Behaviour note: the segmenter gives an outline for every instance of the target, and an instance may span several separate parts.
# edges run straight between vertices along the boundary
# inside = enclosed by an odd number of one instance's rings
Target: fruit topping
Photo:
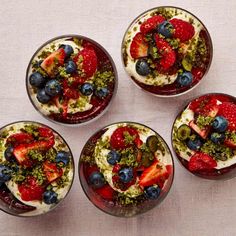
[[[204,128],[200,128],[197,124],[194,123],[194,121],[190,121],[189,126],[199,135],[204,139],[206,139],[210,131],[210,127],[209,126]]]
[[[45,92],[50,96],[54,96],[58,95],[61,91],[62,89],[61,85],[59,81],[55,79],[51,80],[50,80],[46,83],[45,88]]]
[[[130,47],[130,54],[132,58],[136,59],[144,57],[146,57],[148,53],[148,47],[147,43],[146,43],[143,35],[141,34],[143,33],[137,33],[134,37]]]
[[[14,147],[18,146],[19,144],[30,143],[34,140],[32,135],[28,133],[20,132],[21,133],[16,133],[11,135],[7,138],[6,143],[9,146],[10,145]]]
[[[132,181],[134,177],[133,173],[133,169],[130,167],[128,168],[123,168],[119,171],[118,176],[119,174],[120,180],[124,183],[128,183]]]
[[[80,91],[83,95],[88,96],[92,94],[94,90],[94,86],[90,83],[85,83],[81,86]]]
[[[190,86],[188,85],[192,84],[193,78],[193,76],[191,72],[183,72],[183,73],[178,75],[177,79],[177,83],[178,82],[180,86]]]
[[[107,185],[104,186],[100,188],[96,189],[95,188],[96,193],[100,195],[103,199],[108,200],[113,200],[114,192],[114,190],[110,187],[111,186],[107,184]]]
[[[62,46],[61,44],[59,48],[63,48],[65,52],[66,56],[66,58],[70,57],[74,52],[74,51],[71,45],[66,45],[62,44]]]
[[[149,65],[145,59],[139,59],[136,63],[136,71],[138,74],[142,76],[146,76],[151,73],[151,71]]]
[[[58,199],[58,195],[55,191],[51,190],[47,190],[49,191],[45,191],[43,194],[42,198],[44,203],[49,204],[49,205],[52,204],[57,203]]]
[[[158,33],[162,35],[166,38],[171,38],[173,33],[173,26],[170,22],[166,21],[163,21],[163,22],[159,24],[157,30],[158,28]]]
[[[103,187],[105,184],[105,180],[103,174],[101,172],[95,171],[94,173],[93,171],[89,177],[89,182],[92,186],[92,187],[96,189],[99,188]]]
[[[187,144],[188,148],[195,151],[199,150],[203,144],[201,140],[198,138],[194,138],[196,139],[191,140],[193,139],[189,139],[186,144]]]
[[[66,73],[71,74],[75,72],[76,72],[77,68],[77,67],[74,61],[70,60],[71,61],[68,61],[65,67],[66,71]]]
[[[218,132],[222,132],[226,131],[226,130],[228,126],[228,121],[222,116],[216,116],[212,123],[212,126],[214,130]]]
[[[12,146],[8,146],[10,147],[7,147],[4,153],[4,156],[7,161],[11,162],[15,160],[15,158],[13,154],[14,148]]]
[[[46,176],[48,183],[50,183],[61,177],[63,173],[63,170],[62,169],[58,167],[56,163],[51,163],[47,161],[45,162],[44,162],[43,166],[43,170]]]
[[[64,166],[68,165],[70,160],[70,153],[65,151],[59,151],[58,153],[57,151],[55,162],[58,163],[63,163]]]
[[[120,161],[121,157],[119,153],[113,150],[112,150],[108,153],[107,157],[107,161],[110,165],[114,165],[118,162]]]
[[[37,91],[37,96],[36,96],[38,101],[43,104],[44,104],[48,103],[51,99],[51,95],[50,97],[46,92],[44,88],[40,89]]]
[[[161,192],[161,188],[156,185],[152,186],[150,186],[146,188],[145,189],[145,196],[149,199],[153,200],[158,198]]]
[[[222,133],[217,133],[215,132],[211,134],[210,138],[213,143],[218,144],[222,144],[223,143],[225,139],[225,135]]]
[[[156,135],[151,135],[153,136],[149,136],[147,139],[146,143],[151,152],[155,153],[158,149],[160,144],[160,143]]]
[[[8,166],[0,164],[0,182],[2,183],[10,180],[12,176],[13,171]]]
[[[95,96],[99,98],[99,99],[103,99],[108,96],[109,92],[108,88],[104,87],[103,88],[99,88],[95,90]]]
[[[141,33],[145,35],[146,34],[152,31],[157,29],[159,24],[163,22],[164,20],[165,22],[165,18],[164,17],[160,15],[156,15],[156,16],[151,17],[146,20],[141,24],[140,29]]]
[[[38,72],[34,72],[30,75],[29,80],[30,84],[35,87],[40,88],[45,84],[46,80],[43,76],[43,75]]]
[[[187,139],[188,139],[191,134],[191,129],[188,125],[184,124],[180,126],[177,131],[177,136],[179,140],[183,141]]]

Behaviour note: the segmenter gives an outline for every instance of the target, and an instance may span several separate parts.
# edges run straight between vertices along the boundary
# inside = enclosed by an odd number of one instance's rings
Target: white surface
[[[178,111],[189,98],[208,92],[224,92],[235,96],[236,82],[235,78],[236,68],[236,49],[235,45],[236,31],[236,0],[221,1],[187,0],[183,1],[145,0],[134,1],[130,0],[74,0],[66,1],[54,0],[36,1],[28,0],[16,1],[0,0],[1,5],[0,10],[0,89],[0,126],[13,121],[25,119],[39,121],[49,125],[59,131],[68,142],[73,151],[77,167],[80,152],[85,142],[98,128],[116,121],[129,120],[141,122],[158,131],[170,146],[171,125]],[[189,174],[175,159],[176,166],[175,179],[171,192],[160,206],[141,216],[129,219],[116,218],[105,214],[97,209],[91,204],[82,191],[77,174],[71,191],[66,200],[57,209],[46,215],[33,218],[17,218],[0,212],[0,236],[27,235],[73,235],[108,236],[129,235],[139,236],[166,235],[197,236],[202,235],[227,236],[236,235],[236,179],[225,181],[209,181],[198,178]],[[32,55],[39,46],[47,40],[56,36],[69,33],[81,34],[92,38],[100,43],[108,50],[115,61],[119,75],[119,87],[117,95],[111,108],[101,119],[85,127],[77,128],[69,128],[53,124],[43,118],[35,111],[26,94],[25,83],[26,68]],[[157,98],[140,91],[129,79],[123,69],[120,56],[120,47],[123,35],[130,22],[143,11],[156,6],[166,4],[179,6],[187,9],[198,16],[207,26],[212,36],[214,48],[214,58],[210,71],[200,86],[189,93],[178,98],[166,99]]]

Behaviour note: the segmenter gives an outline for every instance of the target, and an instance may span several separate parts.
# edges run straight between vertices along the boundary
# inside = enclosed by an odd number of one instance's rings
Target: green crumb
[[[71,75],[66,72],[66,68],[61,66],[59,67],[58,68],[58,72],[60,76],[60,77],[65,78],[69,78],[70,76]]]
[[[204,116],[200,115],[197,117],[196,123],[199,127],[201,129],[205,128],[207,126],[211,125],[212,122],[214,118],[208,116]]]
[[[136,135],[130,135],[129,132],[125,131],[123,134],[124,136],[124,140],[126,145],[133,144],[134,141],[136,137]]]
[[[136,159],[137,154],[133,148],[127,148],[125,149],[120,152],[121,156],[121,160],[119,162],[120,165],[124,165],[134,167],[136,167],[140,164],[137,161],[137,157]]]
[[[23,131],[34,136],[36,139],[39,135],[38,128],[38,126],[32,125],[25,125],[23,129],[20,129]]]
[[[46,177],[42,168],[42,166],[36,166],[32,171],[32,176],[33,176],[37,179],[37,183],[40,185],[41,185],[46,181]]]
[[[6,138],[9,134],[9,133],[6,129],[2,131],[0,135],[1,138]]]
[[[28,156],[33,160],[36,160],[40,162],[42,162],[44,159],[45,158],[40,151],[36,150],[31,150],[28,152]]]
[[[94,76],[93,79],[94,84],[96,88],[101,89],[99,88],[107,87],[109,83],[110,83],[115,79],[114,74],[112,71],[107,71],[101,72],[97,71]]]
[[[56,158],[57,153],[55,149],[54,148],[50,148],[46,153],[45,158],[51,162],[54,162]]]

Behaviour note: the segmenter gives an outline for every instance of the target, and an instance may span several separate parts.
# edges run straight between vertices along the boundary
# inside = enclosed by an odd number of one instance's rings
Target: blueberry
[[[144,192],[145,192],[145,196],[149,199],[157,199],[159,196],[161,192],[161,189],[157,186],[150,186],[146,188]]]
[[[4,165],[0,164],[0,182],[5,182],[11,179],[12,171],[9,167]]]
[[[133,170],[130,166],[129,168],[124,168],[119,171],[119,176],[121,181],[125,183],[129,183],[128,182],[132,181],[133,177]]]
[[[66,165],[69,163],[70,157],[70,153],[68,152],[63,151],[59,151],[56,156],[55,162],[56,161],[58,163],[62,162],[65,166]]]
[[[63,48],[66,54],[66,56],[67,58],[71,56],[71,53],[72,55],[74,51],[72,47],[73,46],[67,45],[63,45],[65,44],[59,46],[61,47],[58,48]]]
[[[202,145],[202,141],[198,138],[197,138],[193,140],[189,139],[187,142],[187,144],[188,148],[195,151],[200,149]]]
[[[191,72],[185,72],[183,73],[178,75],[177,80],[177,81],[180,85],[181,86],[187,86],[191,84],[193,80],[193,76]]]
[[[113,150],[109,152],[107,156],[107,161],[110,165],[114,165],[119,161],[121,157],[119,153]]]
[[[97,171],[93,172],[89,177],[89,181],[91,185],[95,188],[100,188],[104,186],[105,184],[105,180],[103,175],[101,175],[103,174]]]
[[[29,78],[29,81],[31,85],[38,88],[42,87],[45,83],[45,79],[39,72],[35,72],[31,74]]]
[[[158,33],[162,35],[167,38],[170,38],[172,36],[173,30],[174,29],[172,24],[170,22],[166,21],[163,22],[159,24],[157,29]]]
[[[212,124],[213,129],[217,131],[218,132],[222,132],[226,131],[226,130],[228,126],[228,121],[222,116],[216,116]]]
[[[66,69],[66,73],[71,74],[75,72],[77,68],[76,64],[72,61],[71,60],[69,61],[68,62],[65,67]]]
[[[144,76],[148,76],[146,75],[150,74],[151,70],[146,60],[145,59],[141,59],[137,61],[136,66],[136,71],[139,75]]]
[[[53,79],[51,80],[50,80],[46,83],[45,88],[46,93],[51,96],[55,96],[59,94],[61,92],[62,88],[58,80]]]
[[[95,90],[95,94],[98,98],[102,99],[106,97],[109,93],[109,90],[108,89],[104,87],[105,88],[102,88]]]
[[[47,204],[52,204],[57,202],[58,201],[57,196],[58,198],[58,194],[52,190],[48,190],[47,192],[46,190],[43,194],[43,202]]]
[[[37,98],[39,102],[44,104],[49,102],[51,98],[51,96],[49,96],[46,92],[44,88],[43,89],[39,89],[37,92]]]
[[[210,137],[211,141],[216,144],[219,144],[223,143],[225,139],[225,135],[222,133],[212,133]]]
[[[80,90],[83,95],[88,96],[92,94],[94,90],[94,88],[92,84],[90,83],[85,83],[81,86]]]
[[[12,146],[8,146],[10,147],[7,147],[4,153],[4,156],[6,160],[10,162],[10,161],[14,161],[15,159],[14,155],[13,154],[14,148]]]

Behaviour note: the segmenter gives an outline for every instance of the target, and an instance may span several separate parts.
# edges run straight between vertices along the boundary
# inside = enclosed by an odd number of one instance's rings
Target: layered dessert
[[[27,72],[27,91],[32,102],[38,111],[48,118],[55,121],[67,124],[77,124],[86,122],[100,115],[104,112],[111,100],[115,92],[117,80],[116,71],[114,64],[111,58],[105,50],[95,42],[87,38],[80,36],[64,36],[51,40],[45,44],[35,53],[30,62]]]
[[[173,178],[173,166],[172,157],[169,148],[161,137],[155,132],[149,128],[140,124],[127,122],[129,123],[117,123],[106,127],[99,131],[89,139],[82,151],[79,166],[79,173],[82,186],[89,199],[100,209],[110,214],[117,216],[132,216],[146,211],[152,208],[160,202],[167,194],[171,186]]]
[[[158,7],[145,12],[135,19],[128,28],[123,39],[122,50],[123,61],[125,69],[133,81],[141,88],[155,95],[164,96],[168,96],[180,94],[189,90],[197,85],[209,69],[212,57],[212,44],[210,36],[207,30],[200,20],[190,13],[182,9],[173,7]]]
[[[235,166],[236,168],[236,98],[225,94],[208,94],[197,98],[191,101],[183,111],[179,114],[174,123],[172,133],[172,139],[173,147],[179,160],[189,171],[198,176],[211,179],[226,178],[234,177],[236,174]]]
[[[19,216],[33,216],[45,213],[54,208],[67,194],[72,184],[74,172],[73,158],[69,148],[61,136],[51,129],[41,124],[34,122],[18,122],[6,126],[0,129],[0,205],[1,209],[8,213]]]

